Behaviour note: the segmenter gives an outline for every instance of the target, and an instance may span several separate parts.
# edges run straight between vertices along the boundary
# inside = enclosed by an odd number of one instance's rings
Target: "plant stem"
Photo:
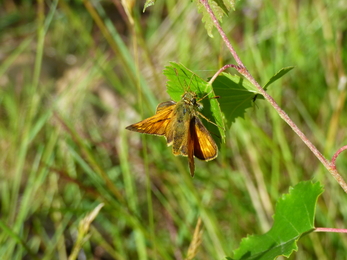
[[[221,73],[228,68],[232,67],[233,68],[237,70],[242,69],[242,68],[236,65],[230,64],[224,66],[216,72],[214,76],[210,79],[209,83],[212,84],[214,81],[219,75]]]
[[[207,0],[200,0],[201,4],[204,6],[211,17],[213,22],[229,50],[236,61],[238,65],[236,68],[238,72],[251,82],[258,90],[264,97],[273,107],[278,113],[281,118],[287,123],[308,147],[321,162],[328,171],[330,172],[346,193],[347,193],[347,185],[341,176],[337,171],[335,165],[325,158],[313,144],[304,134],[290,118],[279,106],[275,101],[260,85],[253,77],[248,71],[237,54],[220,25],[211,8]],[[218,71],[223,71],[225,66]],[[234,67],[235,66],[229,66]]]
[[[343,233],[347,233],[347,229],[343,229],[329,228],[317,228],[313,231],[316,232],[328,232]]]
[[[340,148],[333,156],[331,162],[334,168],[336,168],[336,167],[335,163],[337,158],[340,154],[342,152],[347,149],[347,146],[344,146]]]

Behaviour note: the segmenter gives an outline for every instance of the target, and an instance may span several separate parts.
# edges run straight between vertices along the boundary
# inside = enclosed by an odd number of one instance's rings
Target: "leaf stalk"
[[[342,233],[347,233],[347,229],[343,229],[331,228],[317,228],[313,231],[316,232],[327,232]]]

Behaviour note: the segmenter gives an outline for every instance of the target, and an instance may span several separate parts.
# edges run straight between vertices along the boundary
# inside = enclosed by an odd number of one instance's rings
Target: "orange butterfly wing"
[[[166,101],[161,103],[157,106],[156,110],[156,114],[157,114],[165,110],[166,108],[171,107],[175,105],[176,105],[176,102],[172,101]],[[171,108],[173,109],[175,107]]]
[[[155,135],[163,135],[167,136],[167,130],[169,129],[168,126],[172,120],[174,110],[176,103],[172,101],[168,101],[166,102],[160,103],[157,108],[156,113],[154,116],[150,117],[139,122],[126,127],[126,129],[137,132]]]
[[[194,144],[193,143],[194,149],[194,156],[199,159],[201,160],[208,161],[212,160],[216,158],[218,154],[218,148],[215,142],[211,136],[209,132],[205,127],[201,121],[196,115],[191,121],[190,129],[191,139],[193,140]]]

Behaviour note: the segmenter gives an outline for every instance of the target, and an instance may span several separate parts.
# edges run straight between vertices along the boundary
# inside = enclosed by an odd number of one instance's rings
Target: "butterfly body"
[[[187,156],[189,161],[190,174],[193,176],[195,167],[193,155],[200,160],[209,161],[215,159],[218,154],[218,149],[216,144],[208,131],[200,120],[199,116],[202,105],[197,102],[197,95],[193,92],[185,92],[179,102],[167,101],[159,104],[155,115],[135,124],[129,126],[125,129],[138,132],[155,135],[162,135],[166,137],[168,147],[172,145],[172,151],[174,155],[178,155]]]

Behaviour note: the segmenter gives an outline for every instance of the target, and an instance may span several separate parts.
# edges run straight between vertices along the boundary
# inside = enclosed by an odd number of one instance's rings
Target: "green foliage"
[[[273,75],[270,79],[265,85],[264,87],[263,87],[266,92],[268,88],[272,83],[273,83],[281,78],[291,70],[295,67],[290,67],[282,68],[282,69],[278,71],[275,75]],[[253,101],[256,101],[256,99],[263,99],[265,98],[261,95],[257,94],[253,97]]]
[[[234,9],[234,1],[224,0],[207,0],[212,10],[216,17],[219,22],[222,22],[224,16],[226,16],[231,9]],[[214,24],[211,18],[206,9],[203,5],[199,0],[195,0],[195,2],[197,6],[199,12],[202,13],[202,21],[205,25],[205,27],[209,36],[213,38],[212,30],[214,26]]]
[[[323,189],[319,182],[313,184],[308,181],[306,182],[302,182],[289,189],[289,193],[282,196],[277,203],[274,218],[274,224],[270,231],[262,235],[250,236],[246,238],[242,239],[240,246],[234,253],[234,259],[240,259],[245,260],[250,259],[267,260],[274,259],[281,255],[286,257],[290,256],[292,252],[298,250],[296,243],[301,236],[308,233],[314,229],[314,218],[316,209],[316,205],[318,197],[323,191]]]
[[[290,66],[292,67],[290,67],[282,68],[282,69],[278,71],[275,75],[271,77],[269,81],[267,82],[263,88],[265,89],[263,90],[267,90],[268,87],[277,80],[284,76],[287,73],[295,67]]]
[[[173,62],[170,62],[171,65],[166,67],[163,73],[168,78],[167,85],[167,93],[170,95],[171,99],[177,102],[181,100],[181,96],[186,92],[191,91],[196,93],[199,97],[203,97],[208,94],[213,96],[211,85],[210,87],[208,83],[193,72],[186,68],[184,65]]]
[[[223,3],[225,7],[228,11],[236,9],[235,8],[235,1],[233,0],[214,0],[221,6],[222,6],[222,2]]]
[[[167,91],[171,98],[173,100],[177,102],[186,91],[194,91],[200,98],[205,97],[211,97],[202,99],[205,108],[203,111],[204,115],[220,126],[219,131],[223,141],[225,137],[224,130],[225,124],[229,129],[237,117],[243,118],[247,108],[251,108],[254,97],[258,92],[254,86],[251,83],[239,76],[226,73],[222,73],[216,78],[211,87],[209,83],[201,78],[181,64],[171,62],[171,66],[167,66],[163,73],[168,78],[167,85]],[[269,85],[284,75],[286,75],[282,71],[288,72],[289,70],[285,68],[271,78],[270,82],[266,85]],[[215,126],[206,124],[211,133],[217,132]],[[219,99],[213,99],[216,95]]]
[[[243,118],[246,109],[252,107],[252,100],[256,92],[251,84],[246,80],[236,75],[226,74],[228,73],[223,73],[215,79],[212,85],[216,95],[220,96],[219,101],[222,112],[224,117],[226,121],[227,128],[230,128],[231,124],[234,122],[237,117]]]

